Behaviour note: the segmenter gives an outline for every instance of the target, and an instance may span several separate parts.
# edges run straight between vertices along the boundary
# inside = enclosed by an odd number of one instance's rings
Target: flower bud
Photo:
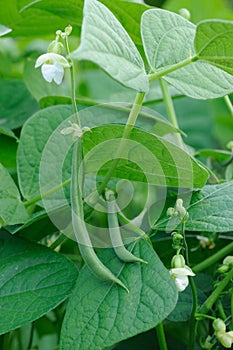
[[[223,260],[223,264],[227,265],[230,266],[228,265],[233,265],[233,256],[228,256]]]
[[[171,261],[171,267],[174,268],[184,268],[185,266],[185,261],[184,257],[180,254],[176,254],[178,255],[174,255]]]
[[[191,16],[191,14],[189,10],[185,8],[181,8],[179,11],[179,14],[184,18],[188,20],[190,20]]]
[[[53,41],[52,41],[48,47],[48,52],[51,53],[62,54],[63,49],[63,45],[62,43],[55,40]]]
[[[216,332],[225,332],[226,330],[226,326],[223,320],[219,318],[215,319],[213,323],[213,327]]]
[[[217,270],[218,272],[223,274],[224,273],[228,272],[229,268],[229,266],[225,264],[221,265]]]
[[[229,141],[226,145],[226,148],[232,150],[233,148],[233,141]]]
[[[169,207],[167,210],[167,216],[172,216],[170,217],[175,216],[175,209],[173,207]]]
[[[65,32],[66,36],[69,36],[71,34],[72,30],[72,26],[70,25],[65,28]]]

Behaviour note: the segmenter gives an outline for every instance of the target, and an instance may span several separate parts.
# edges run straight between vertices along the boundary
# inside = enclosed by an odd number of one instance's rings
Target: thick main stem
[[[227,274],[224,278],[219,284],[218,286],[207,299],[201,307],[198,312],[198,313],[203,314],[208,313],[208,312],[211,308],[218,298],[220,294],[221,294],[233,277],[233,267]]]
[[[156,332],[159,344],[159,346],[160,350],[168,350],[165,336],[163,324],[161,321],[156,327]]]
[[[176,114],[171,96],[169,91],[167,82],[163,79],[160,79],[160,84],[164,100],[164,101],[168,115],[170,121],[176,129],[179,129],[179,127],[177,119]],[[178,133],[176,133],[175,136],[177,140],[178,145],[182,148],[183,148],[183,143],[181,135]]]
[[[67,59],[70,65],[70,69],[71,87],[71,94],[73,111],[74,111],[75,122],[81,127],[78,111],[76,103],[76,90],[75,77],[73,60],[70,57],[70,51],[69,47],[68,38],[69,37],[65,36],[65,47],[66,49]]]
[[[232,242],[226,246],[202,262],[198,264],[192,268],[193,272],[196,273],[200,272],[204,270],[210,266],[214,264],[225,257],[233,252],[233,242]]]
[[[108,183],[112,176],[112,175],[116,168],[125,145],[125,143],[129,136],[135,124],[142,105],[143,100],[145,96],[145,93],[140,92],[142,93],[137,93],[136,97],[131,110],[125,127],[124,130],[121,141],[114,160],[98,190],[98,193],[101,195],[104,191]]]
[[[197,292],[195,284],[192,276],[189,276],[189,282],[191,287],[192,293],[192,300],[193,302],[191,314],[189,326],[189,345],[188,350],[194,350],[195,348],[196,337],[197,323],[195,316],[197,310],[198,304]]]
[[[230,99],[228,95],[226,95],[225,97],[224,95],[224,100],[229,110],[232,117],[233,117],[233,106]]]

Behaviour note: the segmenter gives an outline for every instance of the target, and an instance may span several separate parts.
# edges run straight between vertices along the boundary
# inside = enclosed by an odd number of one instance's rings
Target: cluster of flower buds
[[[169,207],[167,211],[167,215],[171,217],[178,217],[182,222],[186,222],[188,218],[189,215],[187,211],[183,205],[183,201],[180,197],[176,202],[175,207]]]
[[[189,283],[188,275],[189,276],[195,276],[195,275],[191,269],[186,265],[184,257],[180,254],[177,254],[172,258],[171,263],[171,268],[169,272],[174,280],[178,291],[181,292],[185,290]]]
[[[213,327],[215,331],[215,335],[224,348],[232,348],[233,340],[233,331],[230,331],[226,332],[226,326],[223,320],[219,318],[216,318],[213,323]]]
[[[61,85],[64,75],[64,69],[70,67],[70,64],[66,58],[62,54],[64,49],[64,45],[60,41],[60,39],[63,39],[70,35],[72,28],[71,26],[66,27],[64,33],[60,30],[57,31],[55,40],[52,41],[48,47],[48,52],[39,56],[35,64],[35,68],[41,67],[41,72],[43,77],[46,81],[51,83],[53,80],[57,85]]]

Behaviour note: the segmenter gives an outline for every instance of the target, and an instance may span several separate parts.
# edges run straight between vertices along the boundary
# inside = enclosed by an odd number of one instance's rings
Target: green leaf
[[[71,106],[53,106],[38,112],[31,117],[24,125],[22,129],[18,150],[17,162],[18,166],[18,175],[20,188],[22,193],[25,198],[30,199],[40,194],[39,171],[43,154],[46,145],[47,152],[47,156],[43,155],[44,163],[49,165],[43,168],[48,173],[44,179],[44,187],[48,190],[70,178],[71,161],[71,157],[69,156],[62,179],[58,177],[58,172],[51,167],[52,163],[58,170],[60,165],[60,169],[64,168],[64,160],[67,155],[67,151],[71,146],[73,142],[71,137],[65,137],[58,132],[69,125],[68,117],[72,115],[72,110]],[[92,128],[104,124],[109,124],[118,123],[125,124],[130,110],[128,105],[117,104],[114,106],[98,106],[86,109],[79,112],[82,125]],[[168,122],[159,115],[151,110],[143,108],[136,124],[139,127],[161,135],[176,131]],[[49,138],[51,142],[47,145]]]
[[[184,187],[193,188],[203,187],[208,176],[206,171],[196,163],[196,161],[187,153],[172,143],[158,136],[156,136],[142,130],[134,128],[131,133],[129,140],[125,142],[124,149],[121,155],[121,159],[116,168],[113,177],[126,179],[164,186]],[[85,160],[85,172],[94,173],[99,169],[98,174],[104,176],[108,170],[110,160],[112,160],[117,152],[123,132],[123,126],[103,126],[92,129],[92,132],[84,134],[84,153],[87,154]]]
[[[37,104],[30,94],[22,81],[14,79],[10,79],[8,80],[0,80],[0,92],[1,90],[0,99],[0,126],[4,128],[15,129],[23,125],[23,124],[38,108]]]
[[[157,9],[147,10],[142,16],[141,25],[142,39],[147,59],[152,69],[160,70],[160,69],[177,63],[190,57],[193,52],[189,37],[193,35],[193,31],[195,31],[195,25],[177,14],[168,11]],[[186,40],[189,43],[186,45]]]
[[[214,65],[232,75],[233,75],[233,55],[232,51],[233,41],[233,21],[215,20],[206,20],[198,23],[196,31],[195,42],[194,41],[196,51],[199,58],[204,60]]]
[[[135,244],[133,253],[148,261],[148,264],[123,264],[115,255],[111,249],[103,249],[99,255],[100,259],[126,284],[131,293],[126,293],[123,289],[112,284],[101,281],[91,273],[86,266],[81,271],[72,297],[69,302],[66,315],[63,324],[60,347],[61,350],[87,350],[85,349],[99,350],[112,345],[122,340],[152,328],[166,317],[175,306],[177,298],[177,292],[174,283],[153,249],[144,239]]]
[[[175,13],[158,9],[145,11],[142,17],[142,33],[143,43],[147,58],[150,65],[153,69],[159,71],[183,60],[195,55],[194,41],[196,30],[196,26]],[[233,77],[227,73],[217,68],[206,62],[196,61],[163,77],[171,84],[185,95],[197,99],[205,99],[221,97],[231,93],[233,90]],[[154,45],[151,44],[153,41]]]
[[[23,14],[23,13],[30,9],[38,9],[43,10],[50,13],[50,14],[55,15],[63,19],[63,20],[67,20],[67,23],[73,23],[80,27],[81,27],[82,21],[82,12],[84,0],[66,0],[65,2],[61,0],[48,0],[44,1],[38,0],[40,1],[34,1],[30,2],[23,7],[22,7],[20,12]],[[64,27],[59,29],[64,30]]]
[[[0,235],[0,273],[1,277],[0,288],[0,306],[1,310],[0,329],[0,334],[5,333],[32,321],[40,317],[54,308],[67,298],[72,290],[77,277],[77,271],[75,267],[71,262],[61,255],[54,252],[47,248],[9,235],[5,232],[1,232]]]
[[[186,225],[187,230],[194,231],[221,232],[228,232],[233,230],[233,181],[218,185],[208,185],[204,187],[201,191],[194,194],[192,200],[191,204],[188,209],[189,215],[189,219]]]
[[[115,79],[124,85],[138,91],[147,92],[149,88],[149,85],[143,61],[135,45],[125,30],[120,23],[114,16],[109,9],[99,2],[95,0],[86,0],[84,7],[84,17],[82,26],[81,43],[78,49],[72,53],[73,58],[80,60],[88,60],[97,64]]]
[[[10,175],[6,169],[0,164],[0,176],[1,180],[0,185],[0,227],[3,225],[11,225],[15,224],[22,223],[26,220],[28,216],[25,207],[21,201],[19,191]]]
[[[54,35],[57,29],[63,29],[69,24],[74,25],[74,34],[79,34],[80,29],[75,26],[78,20],[81,22],[81,11],[78,11],[78,4],[77,2],[75,14],[78,14],[78,16],[74,22],[70,20],[67,24],[67,19],[61,16],[62,7],[64,11],[64,1],[56,0],[56,4],[59,9],[60,7],[60,13],[54,14],[48,11],[42,9],[26,6],[23,12],[22,8],[20,9],[21,5],[19,0],[12,0],[6,3],[4,0],[0,0],[0,6],[1,10],[0,17],[0,23],[12,29],[12,31],[10,34],[11,37],[41,37],[50,35]],[[54,7],[54,13],[58,12]],[[46,1],[41,1],[39,2],[43,3]],[[55,0],[54,2],[50,1],[55,5]],[[33,0],[32,4],[36,3]],[[26,4],[22,4],[23,6]]]
[[[25,199],[29,199],[40,195],[39,174],[40,163],[43,150],[51,135],[62,122],[72,114],[72,110],[70,106],[55,106],[35,113],[24,125],[21,134],[18,150],[17,160],[18,172],[18,179],[21,192]],[[58,159],[62,149],[61,145],[54,145],[54,156]],[[66,142],[67,138],[63,137],[60,141]],[[59,131],[57,131],[58,135]]]

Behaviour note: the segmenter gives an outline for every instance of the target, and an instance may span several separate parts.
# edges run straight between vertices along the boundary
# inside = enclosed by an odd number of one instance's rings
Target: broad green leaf
[[[124,28],[107,7],[95,0],[86,0],[84,7],[84,14],[81,37],[81,43],[78,49],[72,53],[73,58],[80,60],[88,60],[97,64],[115,79],[124,85],[138,91],[147,92],[149,89],[149,85],[143,61],[135,45]]]
[[[175,306],[177,298],[177,292],[174,283],[163,265],[152,248],[144,239],[135,244],[133,253],[148,261],[148,264],[123,264],[115,255],[111,249],[106,249],[102,250],[99,256],[103,263],[111,269],[126,284],[130,291],[128,294],[121,288],[109,283],[105,283],[93,275],[86,266],[81,270],[73,295],[70,300],[67,308],[67,312],[63,324],[60,346],[60,350],[87,350],[85,349],[99,350],[112,345],[122,340],[155,327],[161,321],[166,317]]]
[[[200,22],[197,26],[195,40],[194,44],[198,57],[214,65],[232,75],[233,75],[233,55],[232,51],[233,41],[233,21],[215,20],[207,20]]]
[[[189,219],[187,223],[187,230],[194,231],[221,232],[228,232],[233,230],[233,217],[232,213],[233,209],[233,181],[218,185],[208,185],[204,187],[201,191],[194,194],[192,200],[191,204],[188,209],[189,215]]]
[[[48,0],[44,1],[38,0],[40,1],[31,1],[23,6],[22,7],[20,12],[23,14],[25,12],[30,9],[36,9],[36,8],[47,12],[53,15],[55,15],[63,19],[63,20],[67,20],[67,22],[66,27],[69,23],[73,23],[78,26],[81,27],[82,19],[82,12],[84,0],[68,0],[64,2],[65,1],[59,0]],[[59,29],[64,30],[64,27]]]
[[[145,12],[142,16],[142,35],[144,47],[149,64],[154,69],[159,71],[183,60],[195,55],[194,41],[196,30],[196,26],[175,13],[158,9],[153,9]],[[185,95],[198,99],[206,99],[220,97],[233,92],[233,77],[227,73],[217,68],[206,62],[197,61],[167,75],[163,77],[171,84]]]
[[[77,277],[77,271],[75,267],[71,262],[61,255],[54,252],[47,248],[9,235],[5,232],[0,232],[0,244],[1,248],[0,253],[0,273],[1,277],[0,286],[0,306],[1,310],[0,329],[0,334],[8,332],[25,324],[31,322],[40,317],[57,306],[68,297],[72,290]]]
[[[147,11],[142,15],[141,26],[142,38],[146,56],[151,68],[159,71],[160,69],[177,63],[191,56],[193,52],[189,37],[192,36],[194,30],[195,32],[195,25],[177,14],[167,11],[159,9],[153,9]],[[188,45],[184,44],[188,40]]]
[[[192,157],[181,149],[165,139],[135,128],[132,131],[128,141],[126,141],[121,156],[121,160],[118,164],[112,177],[128,179],[134,181],[146,182],[152,184],[163,186],[168,186],[193,188],[203,187],[208,176],[204,168],[200,167]],[[91,133],[84,134],[84,151],[86,155],[85,162],[86,162],[85,171],[91,173],[95,172],[99,169],[98,174],[104,176],[108,169],[110,160],[112,160],[117,152],[123,132],[123,126],[104,126],[93,129]]]
[[[48,164],[48,169],[44,168],[49,173],[44,180],[47,184],[46,188],[48,190],[61,183],[61,178],[58,177],[58,173],[51,166],[51,164],[56,164],[56,169],[60,169],[64,168],[64,160],[67,156],[67,152],[71,146],[73,142],[71,137],[64,137],[59,131],[70,125],[66,119],[72,115],[72,111],[71,106],[53,106],[38,112],[27,121],[24,125],[21,134],[18,151],[18,159],[17,157],[19,183],[23,196],[28,199],[35,197],[40,195],[39,170],[45,146],[48,151],[48,156],[43,156],[44,162]],[[104,124],[109,124],[118,123],[125,124],[130,110],[128,105],[117,104],[110,106],[106,105],[93,107],[80,111],[80,117],[82,124],[91,128]],[[135,125],[146,130],[152,130],[152,132],[162,135],[176,131],[168,122],[159,115],[144,107]],[[62,182],[70,178],[71,158],[69,158],[65,172],[63,173]],[[50,170],[53,175],[49,175]],[[50,141],[49,145],[45,145]],[[47,187],[51,184],[51,188]]]
[[[233,77],[227,73],[203,61],[197,61],[186,67],[185,67],[166,76],[165,79],[176,88],[185,95],[197,99],[209,99],[216,98],[224,96],[233,92]]]
[[[0,164],[0,180],[1,178],[0,185],[0,227],[6,225],[11,225],[15,224],[22,223],[26,220],[28,215],[24,206],[21,201],[19,192],[13,180],[7,170]]]
[[[37,37],[50,36],[55,35],[56,29],[64,29],[67,25],[67,19],[55,14],[52,14],[51,12],[37,8],[26,8],[24,12],[20,5],[20,1],[14,0],[7,2],[0,0],[0,6],[1,10],[0,15],[0,23],[12,29],[12,31],[10,34],[11,37]],[[74,34],[79,34],[80,29],[75,26],[77,20],[74,22],[70,20],[68,24],[74,25]],[[56,3],[64,8],[64,1],[57,0]],[[80,21],[81,15],[81,11],[78,17]],[[78,10],[78,3],[77,8]]]
[[[38,112],[25,123],[21,133],[20,141],[19,143],[17,160],[19,185],[24,198],[29,199],[40,195],[39,178],[39,170],[42,152],[51,135],[62,122],[72,114],[72,110],[70,106],[62,106],[56,107],[56,106]],[[56,149],[54,155],[57,159],[62,149],[61,145],[54,145]],[[64,136],[60,141],[66,142],[66,138]]]
[[[15,129],[23,125],[23,124],[28,118],[31,115],[39,108],[36,102],[30,94],[22,81],[14,79],[5,80],[1,79],[0,82],[0,89],[1,93],[0,96],[0,127]]]

